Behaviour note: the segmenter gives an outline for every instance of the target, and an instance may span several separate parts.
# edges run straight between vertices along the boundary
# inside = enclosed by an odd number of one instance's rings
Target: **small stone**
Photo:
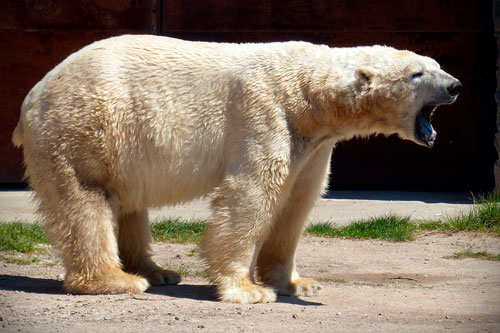
[[[178,320],[179,320],[179,316],[178,318],[177,316],[173,319]]]

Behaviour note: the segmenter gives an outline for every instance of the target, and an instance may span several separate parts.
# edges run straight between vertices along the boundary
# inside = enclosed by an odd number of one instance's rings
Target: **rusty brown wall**
[[[68,1],[58,0],[20,1],[0,0],[0,37],[2,42],[0,50],[0,117],[0,155],[0,183],[20,181],[22,170],[20,152],[10,146],[10,135],[17,121],[19,108],[26,93],[46,72],[72,52],[94,40],[127,32],[150,33],[155,19],[151,15],[152,6],[156,8],[156,33],[193,40],[248,42],[303,40],[335,46],[383,44],[412,50],[436,58],[445,69],[460,79],[465,87],[456,105],[440,109],[433,122],[439,135],[435,148],[431,150],[392,137],[386,138],[358,139],[338,144],[332,163],[333,173],[332,184],[338,186],[385,187],[429,189],[487,189],[493,186],[493,165],[496,155],[492,144],[495,128],[495,68],[496,46],[493,38],[492,1],[446,0],[439,1],[431,0],[315,0],[205,0],[201,1],[167,0],[120,1],[116,0],[86,0]]]
[[[493,185],[493,165],[497,155],[492,144],[495,131],[495,70],[496,46],[493,38],[492,1],[448,0],[376,0],[297,0],[283,1],[261,0],[239,0],[203,1],[195,6],[190,2],[181,0],[164,1],[162,34],[194,40],[229,41],[235,42],[305,40],[337,47],[348,46],[382,44],[414,51],[437,59],[444,69],[460,79],[464,86],[460,97],[453,106],[441,108],[433,122],[438,133],[438,141],[432,150],[393,137],[387,138],[357,139],[338,144],[333,156],[331,184],[337,187],[443,189],[490,189]]]
[[[149,2],[134,0],[74,0],[70,1],[60,0],[31,0],[27,1],[11,0],[1,0],[0,5],[0,146],[0,184],[19,182],[23,176],[22,152],[11,145],[10,138],[18,119],[20,107],[26,94],[46,73],[70,54],[93,41],[109,36],[127,33],[151,33],[151,10]]]

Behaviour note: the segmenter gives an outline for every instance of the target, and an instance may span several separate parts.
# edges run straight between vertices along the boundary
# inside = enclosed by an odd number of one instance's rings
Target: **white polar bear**
[[[20,121],[13,135],[13,143],[24,146],[26,172],[55,247],[61,251],[66,270],[65,287],[70,292],[95,294],[106,293],[142,292],[151,284],[178,283],[179,275],[158,266],[151,260],[150,236],[147,208],[176,204],[202,196],[211,196],[213,210],[202,246],[202,254],[209,266],[210,278],[217,286],[221,300],[242,303],[274,301],[277,293],[287,295],[314,295],[320,287],[314,280],[299,277],[295,267],[295,249],[313,203],[325,188],[332,148],[337,141],[376,133],[391,134],[431,147],[436,135],[429,121],[430,114],[437,105],[454,102],[460,89],[460,82],[442,70],[434,60],[408,52],[380,46],[351,48],[332,48],[299,42],[241,45],[183,41],[166,37],[125,35],[96,42],[71,55],[51,71],[29,92],[22,106]]]

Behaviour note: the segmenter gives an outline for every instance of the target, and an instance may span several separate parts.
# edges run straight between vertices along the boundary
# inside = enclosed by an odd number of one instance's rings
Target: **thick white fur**
[[[115,293],[144,291],[149,284],[178,283],[179,277],[174,273],[160,268],[152,261],[146,208],[174,204],[211,194],[213,212],[202,246],[202,253],[210,268],[210,275],[224,301],[246,303],[274,301],[277,293],[289,295],[313,295],[321,288],[315,281],[299,277],[295,269],[295,249],[311,207],[326,185],[331,150],[335,142],[357,135],[398,133],[401,137],[415,141],[414,126],[416,113],[442,82],[450,79],[432,59],[382,46],[343,49],[298,42],[244,45],[188,42],[164,37],[127,35],[96,42],[73,54],[52,70],[29,92],[22,106],[21,118],[13,136],[14,144],[24,146],[26,172],[55,245],[61,252],[67,272],[64,284],[69,291],[79,293]],[[409,78],[413,71],[425,71],[429,76],[416,82]]]

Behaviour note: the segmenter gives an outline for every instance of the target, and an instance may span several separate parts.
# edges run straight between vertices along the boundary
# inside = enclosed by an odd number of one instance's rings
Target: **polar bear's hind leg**
[[[126,272],[134,273],[146,278],[151,285],[176,284],[180,282],[180,277],[177,273],[164,269],[156,264],[152,259],[152,253],[151,246],[152,238],[149,226],[148,214],[146,210],[134,212],[119,215],[119,221],[118,243],[119,245],[119,255],[124,266]]]

